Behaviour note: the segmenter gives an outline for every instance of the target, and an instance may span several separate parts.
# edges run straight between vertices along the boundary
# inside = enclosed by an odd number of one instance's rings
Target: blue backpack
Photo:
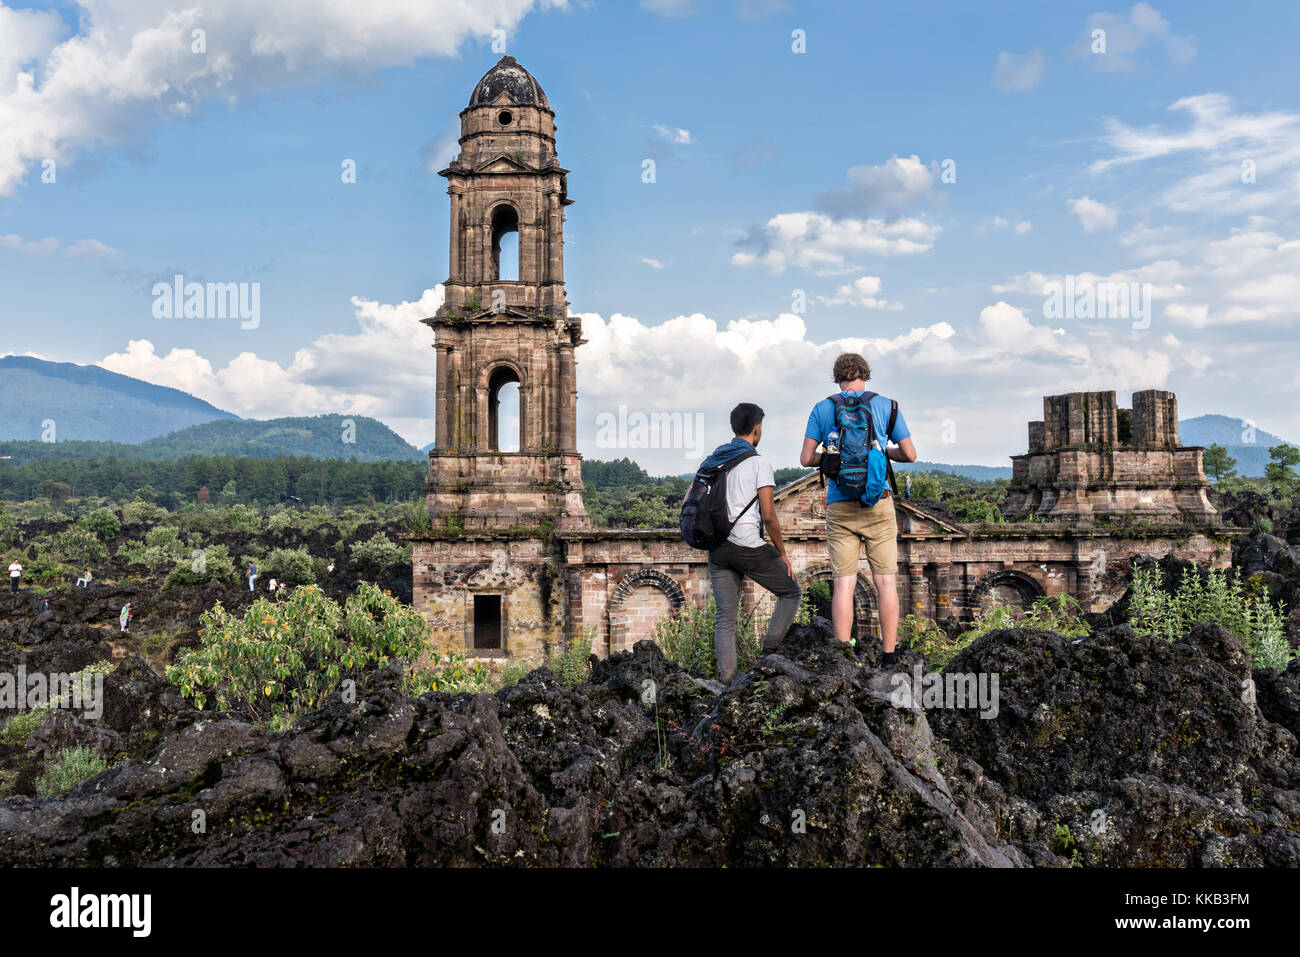
[[[866,391],[860,396],[848,396],[838,392],[828,398],[834,405],[834,428],[826,443],[826,451],[822,458],[821,469],[823,477],[836,482],[841,492],[850,500],[855,500],[868,507],[876,505],[888,485],[897,497],[897,488],[891,463],[886,454],[885,447],[896,423],[898,411],[897,402],[892,400],[885,442],[878,442],[870,402],[878,394]]]

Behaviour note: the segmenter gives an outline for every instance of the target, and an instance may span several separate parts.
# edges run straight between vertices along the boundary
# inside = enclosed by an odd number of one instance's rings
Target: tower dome
[[[535,106],[550,109],[547,97],[536,79],[511,56],[506,55],[479,80],[475,87],[469,103],[470,107],[492,105],[503,92],[516,104]]]

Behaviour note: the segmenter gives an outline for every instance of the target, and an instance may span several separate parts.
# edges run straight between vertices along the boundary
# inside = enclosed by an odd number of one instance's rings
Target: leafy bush
[[[108,763],[88,748],[78,746],[70,749],[63,749],[55,762],[49,765],[36,782],[37,793],[41,796],[50,796],[64,792],[80,781],[88,779],[105,770],[109,767]]]
[[[188,559],[180,559],[162,584],[164,588],[205,584],[210,582],[233,583],[236,579],[236,568],[226,546],[220,544],[192,550]]]
[[[51,537],[47,549],[60,559],[77,565],[81,565],[105,559],[108,553],[100,539],[86,529],[74,526]]]
[[[112,542],[120,532],[121,524],[112,508],[102,507],[96,509],[82,518],[79,524],[106,545]]]
[[[519,683],[530,671],[526,664],[517,659],[508,659],[499,670],[494,690],[499,690],[506,687],[511,687]]]
[[[707,601],[688,605],[656,622],[653,637],[666,657],[693,673],[715,678],[719,677],[714,646],[714,634],[716,618],[716,603],[711,593]],[[760,641],[760,621],[756,610],[738,617],[736,640],[738,670],[747,670],[757,660]]]
[[[1002,522],[1001,511],[995,503],[986,499],[974,496],[967,495],[953,498],[947,502],[954,515],[959,521],[973,523],[996,524]]]
[[[165,674],[201,709],[211,701],[219,711],[240,709],[275,731],[290,728],[304,709],[314,706],[344,680],[359,681],[366,672],[399,660],[408,666],[408,683],[414,682],[413,665],[425,644],[426,625],[420,614],[373,586],[363,582],[342,608],[315,586],[299,587],[284,601],[256,600],[241,619],[226,611],[220,603],[203,615],[199,648],[182,650]]]
[[[163,520],[168,515],[167,510],[151,503],[140,500],[135,500],[123,506],[122,511],[122,523],[126,525],[154,525]]]
[[[237,504],[225,510],[224,517],[225,527],[233,531],[254,534],[260,530],[261,524],[261,516],[256,508],[241,504]]]
[[[431,519],[426,502],[422,500],[417,502],[407,504],[405,508],[405,527],[410,532],[418,534],[430,531],[431,527]]]
[[[590,673],[590,657],[592,653],[593,634],[588,631],[576,638],[561,651],[553,656],[550,666],[557,679],[564,687],[573,688],[587,680]]]
[[[1172,594],[1162,589],[1158,573],[1149,569],[1140,568],[1134,571],[1130,604],[1130,622],[1136,634],[1160,637],[1171,641],[1183,636],[1198,622],[1219,624],[1239,639],[1257,667],[1282,668],[1299,653],[1286,641],[1283,610],[1273,605],[1265,588],[1260,595],[1248,595],[1240,577],[1212,568],[1207,574],[1185,573]]]
[[[19,711],[11,717],[0,732],[0,741],[6,744],[15,745],[21,745],[39,727],[42,717],[49,709],[44,707],[30,710]]]
[[[409,563],[411,559],[411,549],[403,547],[393,542],[383,532],[379,532],[366,541],[355,543],[351,549],[351,558],[354,565],[364,572],[377,572],[397,563]]]
[[[411,672],[408,689],[411,694],[418,695],[430,692],[438,692],[452,694],[475,694],[493,690],[493,672],[481,661],[470,661],[462,651],[444,656],[431,666],[418,665]]]
[[[970,626],[956,633],[946,631],[931,619],[909,615],[900,622],[900,643],[921,655],[932,670],[942,670],[964,649],[978,638],[993,631],[1011,628],[1034,628],[1057,633],[1067,637],[1079,637],[1090,633],[1082,614],[1082,607],[1073,597],[1063,594],[1039,597],[1028,610],[1009,605],[996,606],[981,613]]]
[[[269,516],[266,525],[268,531],[277,534],[291,531],[298,527],[298,514],[292,510],[286,509],[275,513]]]
[[[296,585],[307,585],[315,583],[315,570],[310,553],[304,547],[290,549],[274,549],[260,567],[262,576],[276,577],[281,582]]]
[[[957,635],[950,635],[931,619],[909,614],[899,624],[899,645],[912,650],[921,655],[932,670],[942,670],[957,654],[974,640],[973,632],[963,632]]]
[[[118,548],[118,555],[127,559],[129,563],[146,565],[153,572],[189,559],[190,552],[181,540],[179,528],[173,525],[156,525],[148,530],[144,540],[130,540]]]

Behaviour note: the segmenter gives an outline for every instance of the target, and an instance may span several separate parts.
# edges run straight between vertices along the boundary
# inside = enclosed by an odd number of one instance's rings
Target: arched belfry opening
[[[522,278],[521,273],[519,233],[519,217],[514,207],[506,202],[493,209],[491,221],[491,258],[489,274],[490,279],[497,281],[517,281]]]
[[[488,408],[489,450],[503,452],[516,452],[522,449],[522,426],[520,416],[520,380],[514,369],[508,366],[500,366],[493,371],[489,379],[488,390]]]
[[[557,156],[555,114],[536,79],[507,55],[481,78],[460,116],[459,154],[439,173],[447,180],[450,211],[449,276],[443,284],[444,299],[436,315],[424,321],[435,330],[436,365],[435,444],[431,452],[427,499],[433,529],[516,528],[532,524],[564,530],[590,525],[582,500],[581,457],[577,449],[577,387],[575,349],[583,342],[580,318],[571,315],[564,287],[564,221],[569,204],[567,173]]]

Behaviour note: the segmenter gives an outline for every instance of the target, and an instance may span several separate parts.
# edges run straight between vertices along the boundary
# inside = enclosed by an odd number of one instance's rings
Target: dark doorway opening
[[[477,650],[502,649],[502,630],[501,595],[474,595],[474,614],[473,647]]]

